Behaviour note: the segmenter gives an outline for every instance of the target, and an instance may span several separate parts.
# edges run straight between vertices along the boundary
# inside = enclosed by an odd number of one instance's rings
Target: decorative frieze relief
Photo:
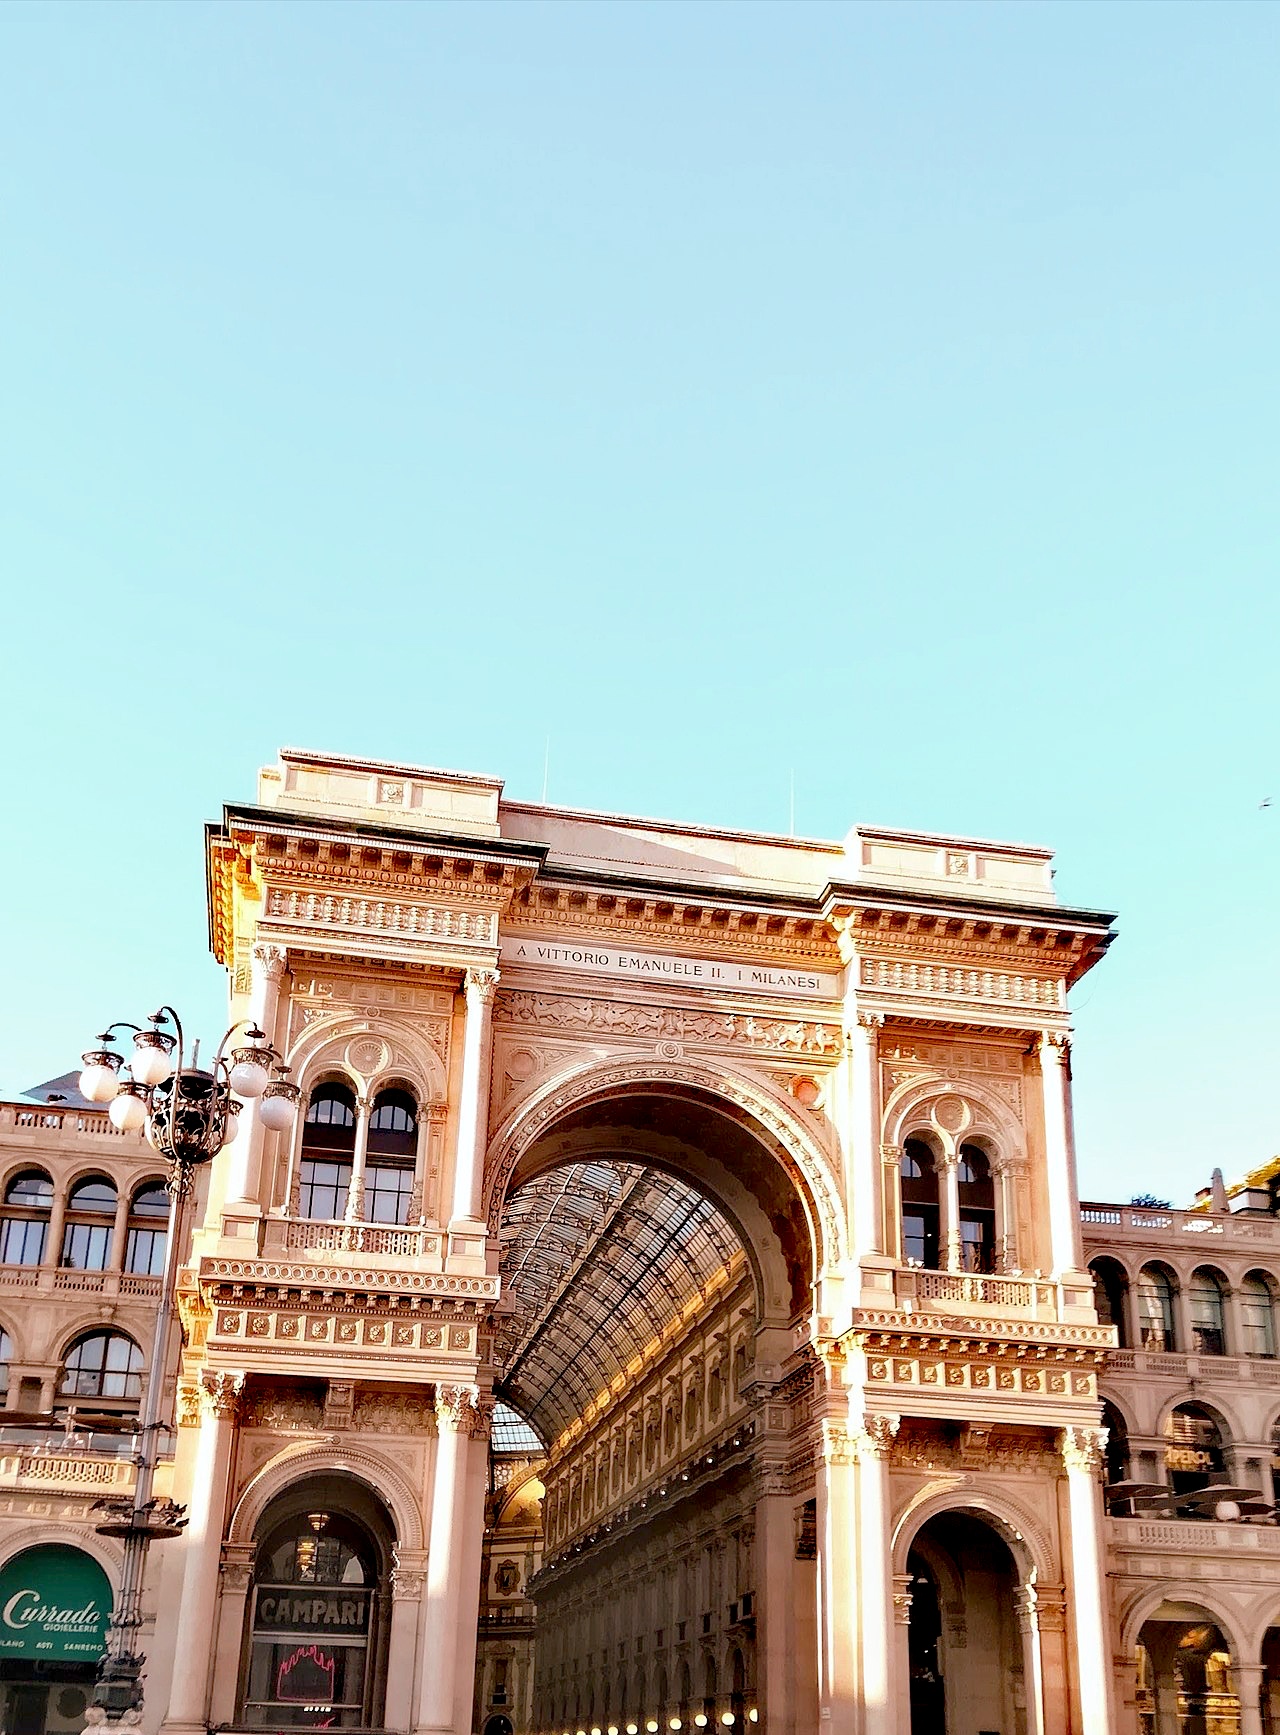
[[[1072,1401],[1097,1397],[1097,1375],[1090,1352],[1063,1352],[1055,1360],[1028,1355],[1024,1346],[968,1342],[931,1345],[904,1344],[890,1353],[867,1352],[866,1371],[867,1383],[928,1391],[971,1392],[987,1395],[1013,1395]]]
[[[744,1046],[767,1051],[800,1053],[837,1058],[842,1046],[839,1026],[811,1021],[760,1017],[741,1014],[700,1012],[678,1007],[662,1007],[589,998],[507,991],[499,994],[494,1018],[513,1025],[572,1032],[649,1038],[685,1044]]]
[[[993,1427],[970,1427],[958,1433],[953,1428],[943,1432],[916,1424],[898,1434],[892,1453],[892,1467],[920,1471],[1054,1474],[1059,1466],[1052,1442],[1034,1434],[1001,1432]]]
[[[477,1348],[477,1324],[473,1321],[432,1323],[395,1314],[310,1313],[303,1311],[220,1305],[215,1308],[214,1328],[210,1335],[210,1347],[230,1345],[287,1347],[302,1353],[322,1355],[326,1349],[389,1352],[400,1358],[416,1354],[472,1356]]]
[[[434,1429],[434,1407],[425,1392],[381,1392],[375,1389],[362,1389],[356,1394],[352,1412],[351,1425],[355,1430],[386,1434],[429,1433]]]
[[[312,1393],[287,1389],[280,1391],[268,1389],[255,1391],[242,1406],[241,1425],[245,1428],[261,1428],[279,1431],[317,1431],[324,1423],[324,1408],[320,1398]]]
[[[1062,979],[987,969],[862,956],[859,967],[859,981],[864,988],[921,997],[1065,1010],[1065,986]]]
[[[969,1079],[999,1097],[1020,1120],[1023,1108],[1023,1055],[1017,1050],[973,1045],[937,1044],[897,1041],[881,1048],[881,1064],[884,1095],[887,1100],[903,1087],[929,1080],[959,1084]]]

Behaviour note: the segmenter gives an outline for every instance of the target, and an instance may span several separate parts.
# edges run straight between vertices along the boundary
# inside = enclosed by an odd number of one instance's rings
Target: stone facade
[[[187,1732],[297,1723],[450,1735],[762,1726],[776,1735],[1090,1735],[1176,1725],[1198,1688],[1152,1626],[1166,1552],[1201,1563],[1179,1582],[1201,1584],[1230,1558],[1268,1559],[1270,1531],[1244,1522],[1168,1523],[1103,1515],[1103,1397],[1126,1411],[1131,1448],[1155,1460],[1166,1443],[1149,1370],[1098,1314],[1075,1192],[1067,994],[1110,943],[1110,917],[1057,904],[1046,851],[858,827],[843,843],[771,838],[508,802],[494,779],[288,752],[209,834],[210,925],[236,1018],[254,1017],[289,1060],[306,1106],[293,1135],[269,1133],[250,1109],[208,1177],[181,1282],[170,1488],[189,1507],[187,1534],[151,1557],[146,1728]],[[108,1271],[88,1299],[53,1265],[0,1283],[16,1391],[54,1405],[72,1313],[146,1304]],[[1223,1639],[1201,1647],[1216,1713],[1255,1735],[1271,1605],[1256,1583],[1250,1605],[1201,1596]],[[93,1110],[46,1128],[36,1110],[0,1109],[16,1172],[44,1147],[112,1144],[123,1186],[147,1172],[147,1146],[109,1139]],[[1237,1411],[1230,1446],[1262,1477],[1270,1452],[1266,1406]],[[89,1528],[86,1496],[22,1493],[118,1569]],[[495,1399],[529,1417],[540,1445],[515,1456],[490,1449]],[[0,1565],[31,1536],[32,1506],[0,1512]],[[1230,1377],[1261,1391],[1263,1357]]]

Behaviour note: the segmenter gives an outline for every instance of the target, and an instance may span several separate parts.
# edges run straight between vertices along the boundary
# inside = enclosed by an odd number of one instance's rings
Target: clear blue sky
[[[1063,897],[1120,911],[1121,939],[1077,999],[1077,1115],[1084,1192],[1189,1194],[1217,1163],[1231,1176],[1280,1148],[1275,1098],[1280,767],[1276,753],[1279,8],[1259,5],[218,5],[0,7],[0,247],[5,892],[0,1078],[11,1091],[65,1069],[102,1021],[172,997],[208,1035],[221,1031],[222,976],[205,954],[201,827],[287,742],[496,772],[515,796],[538,796],[549,734],[553,800],[785,831],[792,767],[799,831],[840,836],[854,819],[1052,843]]]

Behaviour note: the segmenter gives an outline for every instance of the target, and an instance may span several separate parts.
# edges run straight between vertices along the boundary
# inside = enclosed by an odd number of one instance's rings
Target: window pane
[[[80,1211],[100,1211],[114,1213],[117,1201],[116,1189],[111,1183],[100,1177],[81,1182],[68,1197],[68,1208]]]
[[[403,1224],[407,1222],[413,1185],[413,1169],[406,1167],[378,1164],[370,1166],[366,1173],[365,1216],[370,1223]]]
[[[38,1265],[43,1257],[48,1224],[45,1220],[5,1219],[0,1224],[0,1263],[15,1265]]]
[[[62,1266],[84,1270],[105,1270],[108,1264],[112,1230],[104,1225],[71,1223],[67,1225],[64,1235]]]
[[[155,1183],[145,1187],[136,1194],[131,1205],[131,1216],[162,1217],[167,1219],[169,1206],[169,1196],[163,1184]]]
[[[331,1221],[339,1220],[345,1214],[352,1171],[352,1163],[304,1157],[301,1166],[300,1211],[304,1218]]]
[[[6,1193],[6,1202],[47,1209],[51,1206],[53,1197],[52,1183],[46,1176],[36,1173],[29,1173],[16,1177],[10,1184]]]
[[[73,1345],[66,1358],[60,1393],[73,1396],[136,1397],[140,1392],[141,1350],[120,1332],[91,1333]]]
[[[160,1276],[163,1272],[167,1234],[166,1230],[130,1228],[128,1234],[125,1269],[132,1274]]]

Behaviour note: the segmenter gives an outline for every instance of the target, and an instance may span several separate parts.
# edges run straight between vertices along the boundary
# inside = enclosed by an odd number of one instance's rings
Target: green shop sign
[[[32,1548],[14,1557],[0,1571],[0,1656],[95,1662],[102,1655],[113,1598],[109,1581],[98,1563],[76,1548],[51,1545]]]

